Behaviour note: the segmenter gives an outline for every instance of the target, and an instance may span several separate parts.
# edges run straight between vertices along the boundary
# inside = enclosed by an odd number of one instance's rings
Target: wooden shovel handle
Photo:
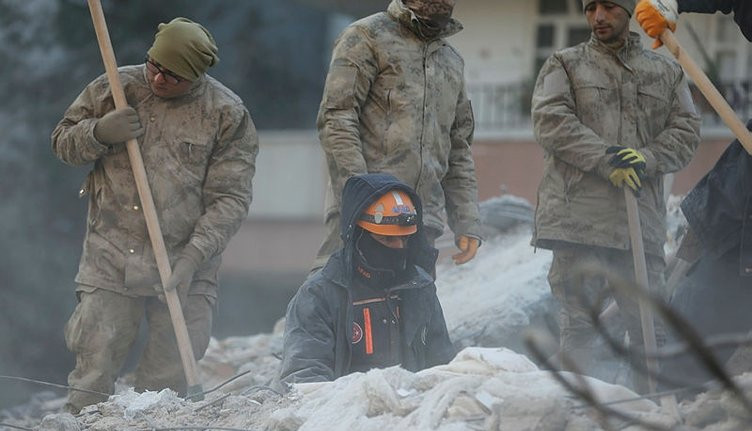
[[[649,291],[650,288],[640,220],[638,202],[631,189],[624,187],[624,191],[631,245],[635,270],[636,281],[640,287]],[[658,362],[652,355],[657,351],[657,345],[653,312],[651,307],[644,299],[640,298],[639,305],[642,332],[646,356],[646,367],[652,374],[648,376],[648,388],[651,393],[655,393],[657,386],[655,380],[652,375],[659,371]],[[661,397],[661,407],[669,414],[675,418],[680,418],[676,396],[670,395]]]
[[[727,102],[712,83],[704,72],[694,61],[681,46],[672,32],[667,29],[661,34],[660,39],[667,48],[675,57],[704,96],[723,121],[731,130],[748,153],[752,155],[752,134],[739,119]]]
[[[126,143],[129,158],[153,250],[155,255],[163,287],[171,276],[171,268],[153,199],[139,147],[136,139],[130,139]],[[87,0],[90,10],[98,42],[116,109],[124,108],[128,106],[118,73],[115,57],[100,1],[96,0]],[[199,384],[197,366],[177,291],[173,289],[164,293],[170,314],[176,337],[179,351],[188,386],[193,387]]]
[[[631,189],[624,187],[624,191],[628,220],[630,238],[631,242],[636,282],[643,289],[649,290],[649,282],[640,221],[638,205],[637,201]],[[653,315],[652,310],[645,300],[639,299],[639,307],[645,352],[649,354],[654,354],[657,349]],[[658,372],[657,361],[648,355],[647,358],[647,367],[650,372]],[[650,392],[655,392],[656,388],[656,383],[652,376],[648,376],[648,384]]]

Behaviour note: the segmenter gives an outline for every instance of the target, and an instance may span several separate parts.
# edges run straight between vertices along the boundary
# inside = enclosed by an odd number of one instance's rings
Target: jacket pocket
[[[618,120],[619,116],[614,114],[619,112],[620,99],[616,90],[600,83],[587,83],[574,89],[576,109],[577,116],[583,124],[592,129],[600,136],[607,136],[612,130],[618,130]]]
[[[385,112],[383,133],[381,137],[381,142],[380,147],[384,155],[388,155],[391,149],[389,143],[390,140],[389,137],[390,130],[393,122],[392,117],[392,100],[394,89],[388,88],[385,95],[385,105],[384,110]]]
[[[66,345],[71,352],[76,352],[83,334],[81,303],[79,302],[74,310],[74,311],[64,328],[64,337]]]
[[[561,180],[562,197],[568,202],[571,197],[576,194],[577,186],[583,177],[583,171],[569,164],[558,159],[554,158],[555,170],[560,176]]]
[[[670,103],[666,98],[657,91],[653,91],[649,88],[642,88],[638,90],[638,97],[639,109],[646,120],[645,123],[649,125],[650,138],[653,138],[664,129],[667,118],[671,108]]]
[[[603,111],[604,107],[604,103],[612,103],[619,100],[615,90],[600,84],[587,84],[575,88],[574,91],[576,102],[577,112],[593,115]]]
[[[81,186],[78,194],[80,199],[88,195],[89,195],[88,221],[87,221],[90,226],[94,227],[100,218],[102,203],[102,187],[101,182],[97,181],[98,165],[96,165],[88,174]]]
[[[474,110],[472,105],[472,101],[468,99],[468,110],[469,118],[471,134],[475,131],[476,122],[474,114]],[[468,143],[470,145],[472,142],[472,136]]]
[[[372,85],[370,91],[368,98],[374,108],[367,122],[372,123],[372,126],[381,134],[377,149],[384,155],[388,155],[394,151],[399,149],[400,136],[399,127],[399,118],[395,118],[399,104],[403,104],[405,95],[404,90],[404,80],[400,77],[396,75],[394,71],[390,69],[380,73]],[[380,155],[373,155],[374,158]],[[373,124],[376,120],[378,124]]]
[[[172,141],[170,146],[175,161],[177,162],[173,169],[178,175],[187,174],[195,180],[203,180],[211,153],[212,149],[208,142],[187,138],[179,138]]]
[[[91,191],[92,186],[91,184],[93,172],[93,170],[91,170],[87,175],[83,182],[82,183],[79,190],[78,196],[80,199],[88,195]]]
[[[333,65],[328,73],[325,84],[323,106],[330,109],[347,109],[355,107],[355,90],[358,71],[357,67],[350,65]]]

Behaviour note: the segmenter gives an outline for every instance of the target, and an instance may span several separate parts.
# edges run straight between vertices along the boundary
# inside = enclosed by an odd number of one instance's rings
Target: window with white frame
[[[547,58],[557,50],[578,44],[588,39],[591,31],[583,14],[581,0],[538,0],[538,20],[536,32],[536,50],[534,70],[536,74]]]

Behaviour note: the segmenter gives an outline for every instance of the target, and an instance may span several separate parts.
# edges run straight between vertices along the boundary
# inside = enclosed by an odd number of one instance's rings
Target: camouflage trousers
[[[185,377],[169,312],[167,305],[152,296],[129,297],[104,289],[97,289],[90,292],[79,291],[79,302],[65,327],[65,340],[69,350],[75,354],[76,362],[75,368],[68,376],[69,386],[110,394],[114,393],[114,383],[127,356],[137,337],[143,316],[148,324],[148,335],[145,347],[135,373],[135,388],[140,391],[170,388],[183,395],[186,390]],[[210,339],[215,299],[206,295],[189,295],[187,303],[183,305],[183,311],[196,360],[202,358]],[[85,406],[106,400],[108,396],[72,390],[69,394],[66,410],[76,413]]]
[[[553,250],[553,260],[548,276],[548,280],[552,293],[560,305],[559,325],[560,333],[560,353],[569,357],[579,370],[568,370],[582,372],[605,381],[613,382],[615,377],[613,364],[606,366],[603,358],[608,357],[608,347],[604,345],[593,324],[591,313],[593,305],[601,312],[603,301],[610,298],[615,300],[619,308],[619,314],[629,335],[630,349],[634,352],[644,352],[644,344],[638,303],[628,290],[616,288],[619,280],[635,281],[632,250],[621,250],[602,247],[571,244]],[[665,263],[663,257],[646,255],[648,275],[651,290],[660,292],[664,290],[664,275]],[[633,376],[633,384],[636,390],[643,392],[647,389],[644,378]],[[621,343],[625,334],[610,334]]]

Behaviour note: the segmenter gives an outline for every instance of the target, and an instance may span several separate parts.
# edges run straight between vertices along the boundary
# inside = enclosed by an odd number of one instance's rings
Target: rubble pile
[[[627,388],[568,373],[560,376],[577,385],[586,384],[598,401],[634,420],[597,414],[586,402],[565,390],[551,375],[524,356],[523,335],[528,328],[549,328],[556,313],[546,281],[551,252],[530,248],[530,223],[519,215],[520,222],[507,225],[485,241],[476,259],[458,268],[447,262],[439,264],[437,285],[452,339],[462,350],[451,363],[414,373],[395,367],[348,375],[334,382],[302,384],[283,395],[272,387],[282,348],[283,318],[271,333],[212,341],[205,356],[199,363],[203,387],[208,390],[204,400],[192,402],[181,399],[172,391],[136,393],[121,379],[117,393],[106,402],[87,407],[76,417],[59,412],[65,399],[42,393],[26,405],[0,413],[0,421],[34,429],[62,431],[93,430],[229,429],[244,430],[372,430],[399,429],[422,430],[588,430],[607,429],[636,431],[642,429],[639,420],[666,429],[676,429],[680,423],[651,400],[641,399]],[[749,429],[751,415],[734,396],[722,390],[712,390],[678,404],[683,423],[695,430],[719,431]],[[741,387],[752,387],[752,375],[738,377]],[[681,222],[670,221],[671,232],[681,231]],[[668,247],[674,247],[675,239],[670,239]],[[670,209],[673,218],[679,213]]]

